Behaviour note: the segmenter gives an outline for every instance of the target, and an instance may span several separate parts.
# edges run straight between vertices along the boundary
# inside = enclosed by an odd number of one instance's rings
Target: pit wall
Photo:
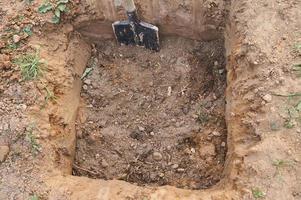
[[[178,35],[184,37],[195,39],[208,40],[216,39],[222,37],[225,17],[227,15],[226,8],[228,4],[226,0],[164,0],[136,0],[135,2],[140,18],[144,21],[158,26],[162,35]],[[126,19],[125,11],[121,5],[121,0],[85,0],[89,8],[85,15],[81,15],[77,20],[76,27],[81,32],[97,38],[112,35],[111,23],[119,20]]]

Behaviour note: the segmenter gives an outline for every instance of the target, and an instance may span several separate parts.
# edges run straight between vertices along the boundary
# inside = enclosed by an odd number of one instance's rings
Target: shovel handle
[[[136,6],[135,5],[134,0],[123,0],[123,5],[126,11],[129,12],[134,12],[136,10]]]

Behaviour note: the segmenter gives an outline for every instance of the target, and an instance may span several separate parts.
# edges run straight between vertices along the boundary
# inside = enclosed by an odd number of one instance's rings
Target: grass
[[[38,143],[35,134],[34,136],[34,132],[35,126],[34,125],[30,125],[27,130],[26,136],[28,141],[29,141],[32,153],[35,155],[39,152],[40,152],[41,147],[39,143]]]
[[[260,199],[265,197],[265,194],[261,189],[257,188],[253,188],[252,190],[252,194],[255,199]]]
[[[40,59],[39,51],[34,52],[36,53],[29,53],[20,56],[15,59],[14,60],[14,64],[15,64],[20,67],[21,73],[22,74],[23,80],[32,80],[36,79],[41,76],[45,68],[45,63],[44,61]]]
[[[289,162],[285,160],[279,159],[273,161],[273,166],[274,166],[279,169],[280,168],[282,168],[290,164],[289,163]]]
[[[29,200],[39,200],[39,197],[37,195],[33,195],[29,197]]]
[[[301,122],[301,103],[300,96],[301,98],[301,93],[292,93],[288,94],[272,94],[275,96],[287,98],[287,103],[286,110],[288,114],[288,117],[285,118],[285,121],[283,125],[285,128],[290,129],[294,128],[297,124]]]
[[[46,92],[46,97],[45,95],[43,106],[42,104],[41,109],[44,109],[48,103],[49,101],[53,101],[56,102],[57,98],[53,92],[54,91],[52,91],[46,86],[45,85],[44,89]]]

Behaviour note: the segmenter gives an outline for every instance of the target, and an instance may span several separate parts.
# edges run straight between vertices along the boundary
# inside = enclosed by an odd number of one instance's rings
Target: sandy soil
[[[162,2],[161,19],[151,19],[154,14],[148,6],[149,1],[138,2],[146,19],[166,27],[164,33],[183,35],[187,30],[187,37],[207,39],[208,34],[216,36],[224,34],[227,60],[226,119],[228,133],[227,138],[228,151],[221,181],[207,190],[185,190],[167,186],[161,187],[141,187],[121,181],[110,181],[90,179],[71,175],[76,143],[75,122],[80,104],[81,77],[91,52],[91,48],[73,28],[81,27],[89,20],[105,21],[111,18],[102,12],[102,8],[108,1],[93,1],[71,2],[71,12],[63,17],[63,23],[59,25],[50,25],[51,13],[43,15],[38,13],[37,9],[42,2],[34,1],[32,5],[22,1],[0,1],[0,71],[0,176],[1,180],[0,191],[0,199],[52,199],[56,200],[75,199],[161,199],[236,200],[263,199],[296,200],[301,199],[301,160],[300,111],[298,107],[300,100],[300,78],[295,67],[300,64],[301,1],[297,0],[277,0],[259,1],[245,0],[228,2],[209,0],[190,2],[194,5],[207,5],[198,12],[188,2],[187,11],[182,6],[177,6],[177,2],[169,4],[162,0],[153,2]],[[34,52],[38,44],[41,58],[47,61],[47,70],[40,79],[32,81],[22,81],[20,70],[12,61],[22,53]],[[193,18],[202,20],[198,27],[206,27],[206,30],[197,31],[192,28],[196,22]],[[33,26],[32,35],[28,35],[28,28],[23,31],[27,25]],[[56,98],[49,100],[49,91],[53,92]],[[90,35],[98,35],[92,29],[88,28]],[[106,37],[111,37],[107,30]],[[184,25],[179,27],[174,24]]]

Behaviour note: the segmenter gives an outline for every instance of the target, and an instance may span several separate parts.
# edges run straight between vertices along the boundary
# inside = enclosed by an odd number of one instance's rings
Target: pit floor
[[[155,186],[170,185],[187,189],[200,189],[207,188],[217,183],[221,178],[227,150],[227,133],[224,115],[225,111],[225,99],[224,92],[226,87],[225,54],[224,43],[222,39],[208,42],[197,41],[176,37],[167,37],[162,39],[162,48],[160,52],[153,52],[139,47],[119,46],[112,40],[105,41],[94,45],[92,56],[88,64],[83,82],[82,96],[83,102],[80,108],[76,125],[77,135],[76,155],[73,167],[73,175],[108,180],[116,179],[123,180],[142,186],[146,185]]]

